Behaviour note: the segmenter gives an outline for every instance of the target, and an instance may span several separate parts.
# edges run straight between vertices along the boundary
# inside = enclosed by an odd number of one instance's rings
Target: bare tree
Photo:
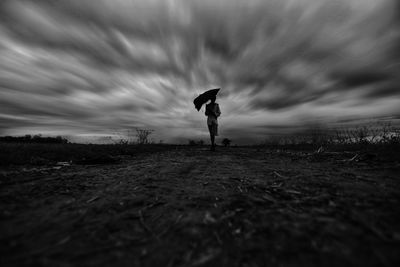
[[[138,144],[149,144],[150,142],[149,137],[154,131],[155,130],[143,129],[137,128],[136,131],[136,139]]]

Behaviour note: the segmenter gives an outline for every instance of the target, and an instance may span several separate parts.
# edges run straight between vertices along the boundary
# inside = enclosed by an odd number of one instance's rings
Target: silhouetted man
[[[218,122],[217,118],[221,115],[221,112],[219,106],[215,101],[216,101],[216,96],[215,96],[211,98],[211,103],[207,104],[206,107],[205,114],[208,118],[207,119],[207,123],[210,135],[211,143],[211,151],[215,151],[215,136],[218,136]]]

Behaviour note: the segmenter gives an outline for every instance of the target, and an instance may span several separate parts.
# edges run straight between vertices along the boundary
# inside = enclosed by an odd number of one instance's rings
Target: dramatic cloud
[[[73,136],[108,135],[137,127],[154,128],[156,140],[175,141],[206,137],[205,116],[194,109],[192,101],[202,91],[216,87],[222,87],[218,100],[223,111],[220,121],[221,135],[238,140],[263,140],[269,133],[279,132],[317,120],[321,123],[333,123],[346,119],[361,119],[400,115],[400,7],[396,0],[200,0],[70,0],[66,1],[46,0],[2,0],[0,6],[0,134],[48,133]]]

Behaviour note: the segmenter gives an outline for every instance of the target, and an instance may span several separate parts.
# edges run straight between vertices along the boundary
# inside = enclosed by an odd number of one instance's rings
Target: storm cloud
[[[206,137],[205,116],[194,109],[192,100],[205,89],[222,87],[218,100],[222,111],[220,122],[221,135],[234,139],[260,139],[278,129],[298,126],[315,119],[328,124],[348,118],[367,118],[400,115],[400,9],[396,0],[252,0],[245,1],[225,0],[144,0],[71,0],[67,1],[45,0],[5,0],[0,5],[0,134],[42,133],[73,135],[108,135],[114,132],[141,127],[155,129],[156,138],[171,141]]]

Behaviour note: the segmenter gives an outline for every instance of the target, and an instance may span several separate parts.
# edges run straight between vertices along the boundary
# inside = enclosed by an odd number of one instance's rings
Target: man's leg
[[[210,125],[208,125],[210,135],[211,145],[211,150],[214,151],[215,151],[215,139],[217,128],[217,124],[213,123]]]
[[[209,123],[208,126],[210,136],[211,146],[211,150],[213,150],[215,137],[214,138],[213,132],[213,128],[212,124],[210,125]]]
[[[216,128],[217,126],[214,122],[212,125],[211,142],[212,140],[212,151],[215,151],[215,139],[217,128]]]

